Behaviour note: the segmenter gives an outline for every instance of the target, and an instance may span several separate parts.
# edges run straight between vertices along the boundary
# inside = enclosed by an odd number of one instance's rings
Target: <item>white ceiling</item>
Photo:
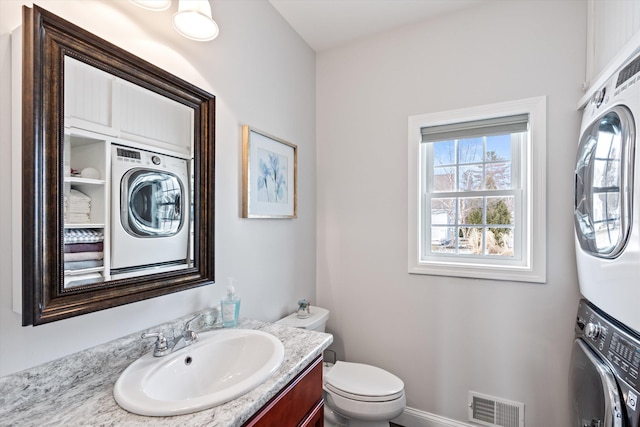
[[[430,19],[442,14],[472,6],[487,0],[268,0],[301,37],[317,52],[357,39],[409,24]]]

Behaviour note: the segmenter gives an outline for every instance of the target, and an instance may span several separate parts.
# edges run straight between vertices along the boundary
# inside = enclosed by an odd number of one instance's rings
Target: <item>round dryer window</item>
[[[177,234],[183,226],[184,220],[184,188],[178,177],[174,173],[140,168],[136,168],[126,172],[121,181],[121,222],[124,229],[131,235],[135,237],[168,237]]]
[[[622,252],[628,240],[631,222],[632,196],[633,183],[634,123],[630,111],[625,106],[618,106],[613,108],[598,119],[583,133],[578,150],[575,175],[575,207],[574,218],[576,235],[583,250],[592,255],[605,258],[615,258]]]

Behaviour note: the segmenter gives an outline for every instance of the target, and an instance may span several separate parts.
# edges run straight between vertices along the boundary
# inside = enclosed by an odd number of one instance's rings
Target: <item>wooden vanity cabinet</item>
[[[324,413],[324,403],[322,395],[322,358],[320,355],[250,419],[243,425],[246,427],[323,427]]]

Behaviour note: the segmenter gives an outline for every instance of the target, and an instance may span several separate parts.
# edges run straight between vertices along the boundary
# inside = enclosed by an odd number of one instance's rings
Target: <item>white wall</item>
[[[212,3],[214,18],[220,26],[220,35],[216,40],[205,43],[193,42],[178,35],[171,26],[171,16],[177,9],[177,2],[166,12],[148,12],[126,1],[41,0],[37,4],[137,55],[211,92],[217,97],[216,128],[216,272],[217,284],[36,327],[21,327],[20,316],[11,310],[11,204],[11,139],[10,64],[10,32],[21,23],[21,0],[0,0],[0,222],[0,308],[0,375],[18,371],[119,337],[218,303],[226,286],[226,277],[237,278],[237,291],[242,300],[241,315],[263,320],[274,320],[295,309],[297,298],[315,298],[315,54],[266,1],[236,0],[217,0]],[[249,220],[240,218],[241,195],[241,125],[246,123],[298,145],[298,218],[294,220]]]
[[[318,302],[332,311],[328,327],[334,334],[339,358],[376,364],[400,376],[405,382],[409,407],[461,421],[467,420],[467,392],[471,390],[525,403],[526,426],[569,426],[568,370],[575,315],[579,296],[575,266],[572,225],[573,164],[580,118],[575,106],[580,97],[585,68],[586,2],[569,0],[547,1],[518,1],[489,3],[317,54],[317,236]],[[547,284],[531,284],[407,274],[407,120],[408,116],[534,97],[548,96],[547,217]]]

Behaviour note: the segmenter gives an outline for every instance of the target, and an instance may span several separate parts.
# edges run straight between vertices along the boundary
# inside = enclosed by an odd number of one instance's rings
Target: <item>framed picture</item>
[[[243,156],[242,154],[243,166],[242,182],[243,192],[242,215],[245,218],[297,218],[297,146],[253,128],[245,125],[242,128]]]

